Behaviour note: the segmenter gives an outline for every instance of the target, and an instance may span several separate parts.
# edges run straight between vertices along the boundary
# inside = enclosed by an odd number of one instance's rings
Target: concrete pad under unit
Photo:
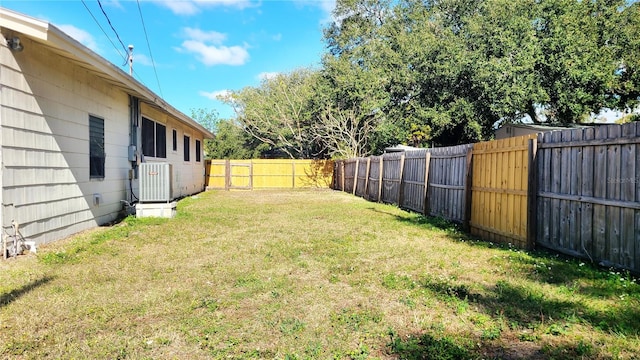
[[[176,204],[178,204],[174,201],[167,203],[140,203],[136,204],[136,217],[156,217],[173,218],[176,214]]]

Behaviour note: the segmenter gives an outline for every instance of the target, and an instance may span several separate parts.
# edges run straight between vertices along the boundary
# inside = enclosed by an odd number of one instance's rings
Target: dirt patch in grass
[[[4,358],[262,358],[299,359],[334,358],[354,359],[565,358],[635,358],[640,351],[640,286],[628,273],[603,269],[552,254],[504,248],[468,237],[453,225],[341,193],[328,191],[302,191],[208,192],[180,201],[175,219],[128,219],[113,226],[100,228],[40,248],[38,254],[0,263],[0,352]]]

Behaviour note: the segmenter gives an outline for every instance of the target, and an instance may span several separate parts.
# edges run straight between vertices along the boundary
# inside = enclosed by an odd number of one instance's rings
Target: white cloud
[[[225,90],[211,91],[213,92],[200,91],[199,94],[212,100],[220,100],[220,98],[224,98],[228,97],[231,93],[231,91],[226,89]]]
[[[336,0],[322,0],[318,2],[320,7],[323,11],[325,11],[329,16],[335,8],[336,6]]]
[[[281,73],[275,72],[262,72],[256,76],[257,79],[261,81],[265,80],[272,79],[278,76]]]
[[[325,16],[321,19],[320,23],[324,24],[333,21],[333,17],[332,13],[336,6],[336,0],[294,0],[294,2],[301,6],[314,6],[320,8],[324,12]]]
[[[134,50],[133,56],[133,60],[134,68],[136,64],[140,64],[146,66],[153,66],[153,63],[149,57],[143,54],[136,54]]]
[[[189,1],[162,0],[156,2],[165,7],[171,10],[174,14],[179,15],[192,15],[197,14],[200,10],[193,2]]]
[[[214,44],[222,44],[227,37],[226,34],[221,33],[214,31],[210,31],[206,32],[199,29],[191,28],[184,28],[183,31],[186,37],[192,40],[202,42],[210,42]]]
[[[226,34],[213,31],[205,31],[193,28],[184,28],[183,33],[186,39],[177,50],[183,52],[195,54],[198,60],[207,66],[222,65],[232,65],[236,66],[245,64],[249,60],[248,45],[238,46],[240,45],[228,46],[223,44],[227,37]]]
[[[221,7],[230,7],[242,10],[249,7],[259,6],[259,2],[252,2],[249,0],[182,0],[178,1],[174,0],[156,0],[155,2],[171,10],[175,15],[193,15],[209,8],[218,6]]]
[[[107,1],[106,0],[105,5],[120,9],[120,10],[124,10],[124,8],[120,2],[119,0],[110,0],[112,1]]]
[[[320,20],[322,24],[326,24],[330,23],[334,21],[333,14],[333,10],[335,9],[336,5],[336,0],[323,0],[319,2],[319,4],[320,8],[324,11],[326,15],[324,19]]]
[[[99,52],[99,48],[95,40],[92,35],[88,32],[84,30],[78,28],[72,25],[64,24],[66,25],[58,25],[58,28],[68,35],[70,36],[84,45],[95,52]]]
[[[219,46],[205,44],[205,43],[193,40],[187,40],[182,43],[182,47],[186,52],[195,53],[198,60],[207,66],[222,65],[243,65],[248,60],[249,56],[248,52],[245,47],[237,46],[228,47],[223,45]]]

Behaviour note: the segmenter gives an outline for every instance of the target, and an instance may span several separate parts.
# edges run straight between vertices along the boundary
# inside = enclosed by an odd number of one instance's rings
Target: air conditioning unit
[[[168,163],[141,163],[139,169],[139,200],[141,203],[148,202],[169,202],[173,200],[172,195],[172,186],[171,182],[172,178],[172,166]]]

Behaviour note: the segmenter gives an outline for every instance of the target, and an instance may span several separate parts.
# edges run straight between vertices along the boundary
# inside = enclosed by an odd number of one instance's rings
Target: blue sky
[[[102,0],[75,0],[61,1],[1,0],[1,6],[51,23],[125,71],[129,71],[123,46],[134,45],[134,77],[185,114],[190,115],[192,109],[215,109],[223,119],[233,116],[233,110],[215,99],[216,95],[229,90],[238,90],[247,86],[258,86],[262,78],[301,67],[318,67],[325,45],[322,39],[322,29],[329,21],[336,0],[264,0],[260,1],[230,0]],[[107,18],[117,33],[112,30]],[[100,3],[107,17],[102,12]]]

